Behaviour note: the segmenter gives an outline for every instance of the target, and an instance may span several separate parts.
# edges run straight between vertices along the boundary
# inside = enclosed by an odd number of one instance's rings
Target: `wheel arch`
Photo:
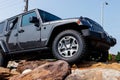
[[[83,25],[79,25],[76,23],[71,23],[67,24],[61,25],[54,27],[54,30],[53,28],[52,32],[49,39],[47,43],[47,46],[50,47],[51,46],[53,42],[55,37],[61,32],[65,30],[71,29],[77,31],[81,33],[81,35],[84,35],[84,32],[81,30],[87,30],[88,32],[88,26]]]

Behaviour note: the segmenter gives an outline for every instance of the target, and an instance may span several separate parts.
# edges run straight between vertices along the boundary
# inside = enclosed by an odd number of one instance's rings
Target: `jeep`
[[[27,52],[35,51],[39,51],[46,50],[52,51],[52,53],[56,59],[59,59],[64,60],[70,63],[73,63],[77,61],[83,59],[81,58],[93,59],[97,61],[106,61],[108,56],[108,50],[113,46],[116,44],[116,39],[106,33],[104,29],[96,22],[86,17],[71,18],[67,19],[62,19],[52,14],[42,10],[38,9],[35,9],[15,16],[0,22],[0,66],[1,66],[5,67],[7,64],[9,60],[14,59],[11,55],[15,55]],[[29,56],[31,54],[25,53]]]

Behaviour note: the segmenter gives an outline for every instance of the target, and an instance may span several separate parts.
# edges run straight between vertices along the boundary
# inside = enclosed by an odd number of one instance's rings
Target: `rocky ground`
[[[61,60],[56,61],[54,60],[46,60],[32,61],[28,61],[22,60],[24,61],[20,61],[19,64],[14,62],[9,62],[8,68],[0,68],[0,80],[120,80],[120,64],[115,62],[115,61],[103,63],[99,62],[98,63],[96,62],[81,62],[77,64],[70,65],[66,62]]]
[[[17,61],[9,61],[8,67],[6,68],[4,68],[0,67],[0,80],[120,80],[120,63],[118,63],[113,59],[112,61],[108,61],[104,63],[100,62],[87,61],[83,61],[76,64],[73,64],[71,65],[66,62],[61,60],[49,59],[42,59],[34,61],[30,61],[23,60],[19,62]]]

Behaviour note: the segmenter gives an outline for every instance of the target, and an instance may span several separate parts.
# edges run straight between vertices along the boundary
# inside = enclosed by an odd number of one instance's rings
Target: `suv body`
[[[74,62],[82,58],[85,54],[89,55],[90,58],[95,52],[95,56],[102,53],[101,59],[102,58],[108,55],[108,51],[110,47],[115,45],[116,43],[116,39],[108,35],[100,25],[94,21],[90,19],[85,17],[77,18],[66,19],[62,19],[54,15],[39,9],[35,9],[18,15],[8,19],[0,23],[0,47],[1,51],[0,56],[0,65],[3,66],[10,60],[8,59],[12,59],[13,58],[9,56],[15,54],[20,53],[32,51],[38,51],[46,49],[52,50],[52,51],[54,55],[57,59],[61,59],[65,60],[69,62]]]

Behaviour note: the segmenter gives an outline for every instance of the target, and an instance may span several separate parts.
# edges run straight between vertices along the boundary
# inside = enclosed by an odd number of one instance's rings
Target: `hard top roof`
[[[41,9],[36,8],[31,10],[30,10],[26,12],[21,13],[19,14],[6,19],[0,22],[1,23],[12,18],[17,17],[15,16],[20,16],[20,15],[28,13],[32,11],[39,10]]]

